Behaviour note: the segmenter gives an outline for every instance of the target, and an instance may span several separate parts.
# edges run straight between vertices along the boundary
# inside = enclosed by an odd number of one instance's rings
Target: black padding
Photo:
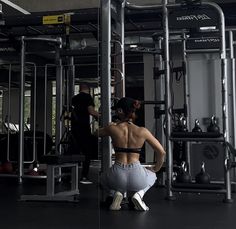
[[[51,165],[55,164],[55,165],[67,163],[74,163],[84,161],[85,158],[84,155],[45,155],[44,157],[43,155],[41,162],[42,160],[42,163],[50,164]]]

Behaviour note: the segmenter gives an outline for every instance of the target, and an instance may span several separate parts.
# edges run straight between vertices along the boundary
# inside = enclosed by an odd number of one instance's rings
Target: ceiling
[[[58,11],[65,10],[70,10],[86,8],[95,8],[99,7],[101,1],[97,0],[80,0],[82,1],[75,0],[71,0],[67,1],[63,0],[54,0],[48,1],[44,0],[38,1],[40,0],[10,0],[12,1],[5,0],[1,0],[2,4],[7,5],[14,4],[19,7],[31,13],[34,12]],[[163,0],[129,0],[128,2],[133,3],[131,4],[142,5],[161,4]],[[232,3],[236,1],[232,0],[208,0],[208,2],[225,3]],[[174,0],[169,0],[168,2],[172,3],[176,1]],[[202,1],[206,2],[205,0]],[[4,7],[3,10],[4,12]]]

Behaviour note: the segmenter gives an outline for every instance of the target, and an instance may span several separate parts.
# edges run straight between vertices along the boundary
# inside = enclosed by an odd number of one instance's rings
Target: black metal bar
[[[173,141],[184,141],[188,142],[186,141],[199,142],[224,142],[224,139],[222,137],[218,138],[193,138],[185,137],[187,138],[182,137],[176,138],[178,137],[170,137],[170,140]]]
[[[163,101],[150,101],[144,100],[146,101],[141,101],[142,104],[147,105],[160,105],[165,104],[165,103],[164,99]]]

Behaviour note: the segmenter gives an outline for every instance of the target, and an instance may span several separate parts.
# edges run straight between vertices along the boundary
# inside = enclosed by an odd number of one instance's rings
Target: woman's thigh
[[[127,174],[126,170],[122,169],[115,165],[113,165],[109,170],[101,175],[101,184],[106,188],[123,192],[125,192],[127,187]]]

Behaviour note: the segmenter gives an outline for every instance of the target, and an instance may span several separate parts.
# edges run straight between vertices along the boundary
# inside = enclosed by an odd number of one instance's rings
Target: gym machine
[[[25,42],[36,41],[53,43],[55,46],[56,61],[55,65],[56,69],[56,138],[55,143],[58,148],[55,155],[44,155],[41,160],[47,164],[47,188],[46,195],[22,195],[21,200],[25,201],[29,200],[34,201],[76,201],[77,197],[79,193],[78,186],[78,162],[82,161],[84,157],[80,155],[74,156],[66,156],[62,155],[61,145],[60,142],[62,135],[62,123],[60,117],[62,113],[63,93],[63,83],[62,64],[61,59],[59,53],[59,49],[61,48],[62,42],[60,38],[56,39],[43,38],[35,37],[28,38],[22,37],[21,41],[22,45],[21,52],[21,89],[20,126],[20,140],[19,163],[19,179],[22,179],[23,173],[23,158],[24,146],[22,140],[24,137],[24,132],[22,129],[22,121],[24,118],[23,107],[24,101],[22,97],[24,97],[24,79],[25,75],[24,71],[25,65]],[[61,168],[70,168],[71,170],[72,183],[71,184],[71,190],[57,193],[55,191],[55,180],[57,177],[61,178]],[[47,70],[48,66],[45,66],[45,84],[46,86],[47,74]],[[44,127],[46,126],[46,122],[44,119]],[[46,87],[45,92],[46,94]]]
[[[5,117],[3,129],[1,135],[1,159],[0,159],[2,163],[0,167],[1,172],[0,176],[14,177],[18,177],[17,173],[18,165],[18,154],[19,132],[18,101],[19,95],[18,80],[16,77],[15,70],[20,68],[20,64],[16,62],[17,63],[7,63],[7,57],[4,63],[0,65],[1,69],[5,74],[6,82],[8,81],[8,87],[5,87],[3,91],[3,116]],[[24,121],[24,154],[23,165],[32,164],[38,160],[40,156],[46,154],[50,149],[52,145],[51,138],[47,135],[45,130],[45,137],[42,131],[36,130],[36,107],[37,103],[36,99],[37,77],[37,67],[35,63],[30,62],[26,62],[25,66],[27,69],[27,89],[24,94],[30,90],[30,96],[28,109],[26,109],[24,104],[24,112],[28,111],[27,112],[27,122],[25,116]],[[26,178],[32,177],[29,169],[28,173],[25,169],[23,176]],[[6,44],[11,45],[9,42]]]
[[[227,75],[226,56],[225,33],[224,15],[221,9],[217,4],[197,1],[181,1],[181,4],[170,4],[165,0],[164,0],[162,5],[142,6],[137,6],[126,2],[126,6],[130,9],[138,10],[142,9],[162,9],[163,15],[164,44],[164,54],[165,76],[165,98],[166,132],[166,147],[167,155],[166,166],[167,178],[166,182],[167,190],[167,199],[175,199],[173,192],[194,192],[221,193],[225,195],[225,202],[232,202],[231,193],[230,171],[225,167],[225,176],[224,185],[222,189],[211,187],[199,188],[195,187],[185,188],[179,188],[173,187],[173,164],[172,145],[172,141],[180,140],[185,141],[210,141],[222,143],[224,150],[224,159],[222,164],[230,158],[229,152],[225,146],[228,141],[229,143],[228,109],[228,97],[227,99],[228,92]],[[189,138],[187,136],[178,138],[172,136],[171,123],[171,116],[170,112],[171,106],[171,101],[169,85],[170,85],[170,72],[169,41],[170,43],[169,34],[169,11],[172,9],[180,9],[175,16],[176,23],[182,22],[182,27],[179,29],[185,29],[185,27],[192,26],[193,22],[197,21],[199,27],[202,22],[210,21],[212,14],[217,15],[217,19],[219,30],[220,31],[219,40],[220,47],[219,49],[221,61],[221,75],[222,97],[222,112],[223,134],[220,138],[197,138],[199,137]],[[190,16],[187,14],[183,16],[182,11],[182,7],[186,8],[194,6],[192,9],[197,9],[199,6],[208,8],[211,12],[209,16],[207,14],[201,15],[202,14],[194,15],[194,10]],[[187,95],[187,83],[185,83],[185,95]],[[187,80],[186,75],[184,80]],[[186,123],[189,123],[188,119]]]

